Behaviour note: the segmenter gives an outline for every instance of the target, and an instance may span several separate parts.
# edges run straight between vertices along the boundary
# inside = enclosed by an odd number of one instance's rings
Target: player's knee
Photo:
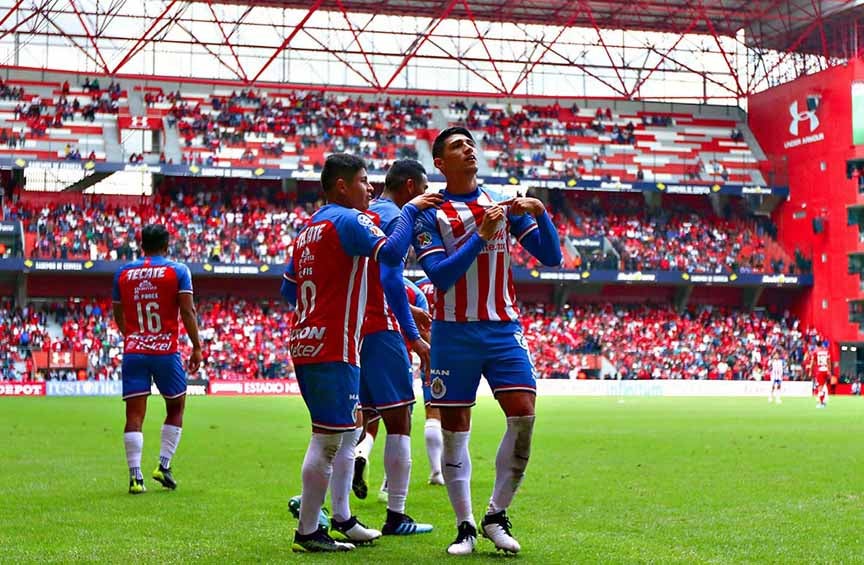
[[[498,394],[498,401],[507,417],[525,417],[534,416],[535,412],[535,403],[536,395],[532,393],[523,391],[517,391],[513,392],[504,392]]]

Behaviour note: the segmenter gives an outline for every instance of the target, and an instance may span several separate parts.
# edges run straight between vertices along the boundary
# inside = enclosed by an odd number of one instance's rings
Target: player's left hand
[[[411,305],[410,308],[414,321],[421,335],[428,333],[431,328],[431,317],[428,312],[427,312],[421,308]]]
[[[200,368],[203,361],[203,358],[201,349],[193,349],[188,362],[188,369],[190,373],[197,373]]]
[[[530,214],[535,217],[537,217],[546,211],[544,204],[538,199],[531,197],[516,197],[497,203],[500,206],[509,206],[511,215],[522,215],[526,213]]]
[[[420,368],[421,374],[426,375],[428,372],[430,365],[430,345],[422,337],[410,342],[411,348],[418,356],[420,360]]]

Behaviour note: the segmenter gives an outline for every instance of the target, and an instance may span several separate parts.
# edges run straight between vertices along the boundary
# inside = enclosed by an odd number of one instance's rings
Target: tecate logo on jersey
[[[127,270],[126,275],[127,280],[151,279],[158,278],[164,278],[168,267],[142,267],[140,268],[134,268]]]
[[[299,235],[295,243],[295,250],[306,245],[319,241],[322,237],[325,224],[319,224],[310,226]]]

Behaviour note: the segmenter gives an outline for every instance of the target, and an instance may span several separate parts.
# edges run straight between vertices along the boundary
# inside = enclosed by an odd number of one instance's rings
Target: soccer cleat
[[[153,471],[152,478],[163,485],[163,487],[173,490],[175,490],[177,486],[170,469],[166,469],[160,464],[158,468]]]
[[[445,483],[442,472],[438,472],[436,473],[432,473],[429,478],[428,483],[430,485],[444,485]]]
[[[388,509],[386,520],[382,528],[382,535],[407,535],[427,533],[433,531],[433,526],[430,524],[417,523],[409,516],[405,514],[392,511]]]
[[[487,514],[481,522],[481,529],[484,536],[493,542],[498,550],[511,553],[518,553],[521,547],[517,540],[512,536],[511,531],[512,525],[504,510],[493,514]]]
[[[336,552],[349,551],[355,549],[354,545],[350,543],[339,542],[330,537],[322,525],[314,532],[305,536],[295,530],[294,540],[292,547],[292,551],[297,552]]]
[[[368,485],[366,481],[365,474],[367,466],[367,460],[363,457],[355,457],[354,472],[352,483],[352,489],[356,497],[362,500],[366,498],[368,494]]]
[[[301,503],[301,496],[297,495],[289,499],[288,507],[289,511],[295,519],[299,519]],[[329,512],[326,507],[322,507],[319,513],[319,526],[323,526],[326,532],[330,529],[330,523]]]
[[[146,490],[143,479],[130,479],[128,494],[143,494]]]
[[[447,553],[451,555],[468,555],[473,552],[477,541],[477,531],[476,527],[467,521],[463,521],[459,526],[457,536],[453,543],[451,543],[447,549]]]
[[[357,520],[356,516],[353,516],[342,523],[334,518],[331,523],[331,532],[337,533],[347,541],[357,545],[368,544],[381,537],[382,533],[380,531],[367,527]]]

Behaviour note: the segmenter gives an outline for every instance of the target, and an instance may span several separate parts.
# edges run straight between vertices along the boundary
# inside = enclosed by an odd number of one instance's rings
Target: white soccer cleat
[[[459,525],[456,539],[447,547],[447,553],[451,555],[468,555],[474,552],[477,541],[477,530],[475,526],[465,520]]]
[[[481,523],[481,526],[484,536],[492,541],[497,549],[506,553],[517,553],[521,550],[521,546],[511,533],[512,525],[504,510],[493,514],[487,514]]]
[[[444,485],[445,483],[442,472],[438,472],[436,473],[432,473],[429,478],[428,484],[433,485]]]
[[[378,530],[367,527],[357,520],[356,516],[353,516],[342,523],[334,518],[331,521],[331,533],[336,533],[351,543],[358,545],[367,544],[372,542],[382,536],[382,532]]]
[[[777,404],[782,404],[782,399],[778,398],[776,401]]]

